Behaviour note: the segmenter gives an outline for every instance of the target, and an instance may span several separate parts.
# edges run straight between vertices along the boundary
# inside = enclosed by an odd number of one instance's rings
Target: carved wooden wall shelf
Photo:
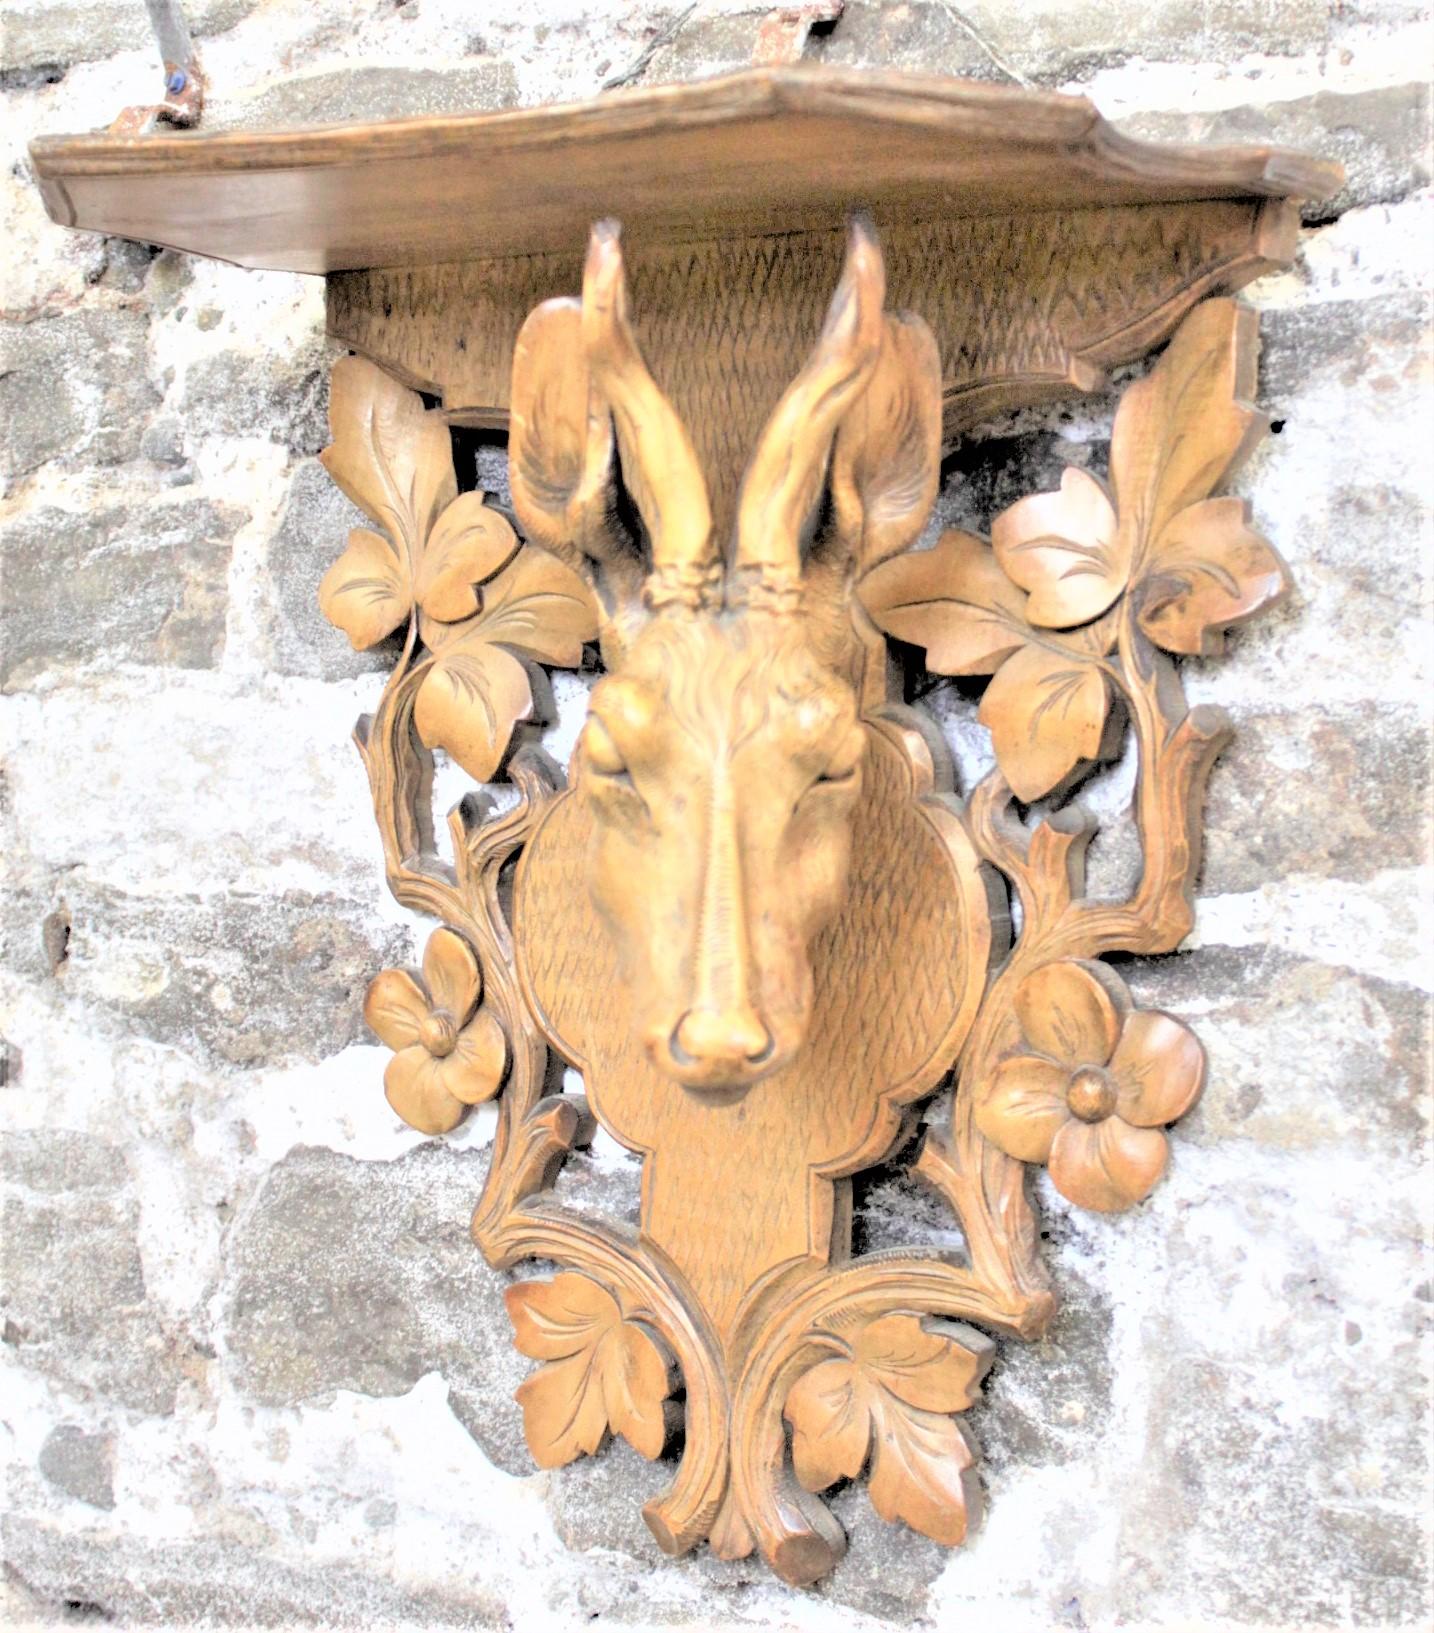
[[[647,1457],[676,1456],[672,1484],[644,1513],[664,1549],[761,1554],[790,1583],[814,1581],[841,1556],[842,1531],[817,1494],[866,1470],[876,1511],[954,1545],[979,1503],[974,1450],[960,1424],[1000,1334],[1032,1338],[1053,1314],[1024,1174],[1039,1164],[1073,1203],[1112,1212],[1147,1196],[1205,1073],[1200,1043],[1175,1017],[1137,1010],[1104,955],[1172,951],[1190,928],[1204,780],[1230,729],[1220,710],[1185,707],[1175,658],[1218,653],[1225,633],[1284,593],[1287,570],[1224,484],[1258,438],[1255,318],[1228,295],[1294,253],[1298,200],[1334,191],[1339,167],[1265,149],[1163,149],[1120,137],[1081,99],[930,79],[772,69],[565,108],[286,133],[47,138],[32,153],[54,219],[257,266],[327,273],[329,328],[357,354],[334,368],[328,471],[367,515],[318,589],[325,612],[360,647],[404,633],[400,663],[359,732],[392,891],[437,920],[420,970],[378,973],[365,1012],[393,1054],[388,1099],[415,1128],[441,1135],[475,1103],[499,1096],[499,1128],[472,1232],[493,1265],[552,1260],[560,1273],[509,1289],[516,1345],[541,1365],[518,1392],[535,1460],[556,1467],[621,1434]],[[952,530],[920,550],[944,449],[992,411],[1087,389],[1175,334],[1159,363],[1123,394],[1105,482],[1080,469],[993,519],[990,540]],[[921,1103],[955,1078],[948,1127],[928,1129],[913,1168],[954,1210],[965,1253],[851,1256],[850,1177],[901,1147]],[[1135,810],[1145,866],[1127,901],[1087,898],[1080,863],[1093,829],[1071,794],[1130,735],[1140,758]],[[921,650],[931,673],[979,677],[998,769],[960,796],[939,732],[902,698],[887,639]],[[595,1118],[644,1161],[640,1228],[581,1215],[564,1203],[559,1170]],[[604,668],[567,779],[532,742],[541,666],[575,666],[596,640]],[[508,428],[514,516],[457,487],[450,424]],[[451,814],[442,858],[429,799],[436,748],[481,781],[515,783],[516,803],[471,794]],[[563,1060],[582,1069],[586,1098],[560,1092]]]

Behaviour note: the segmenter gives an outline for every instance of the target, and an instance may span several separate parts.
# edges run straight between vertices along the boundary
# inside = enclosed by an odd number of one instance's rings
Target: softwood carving
[[[944,371],[924,319],[886,309],[884,260],[871,228],[855,224],[821,331],[750,445],[742,482],[728,491],[636,343],[617,228],[594,228],[578,297],[543,301],[517,335],[512,366],[510,468],[519,532],[479,494],[457,493],[446,421],[369,362],[349,358],[335,369],[329,470],[369,517],[323,582],[323,610],[361,647],[400,631],[403,651],[375,713],[358,727],[392,890],[403,903],[439,918],[420,972],[383,971],[365,1013],[395,1055],[385,1082],[391,1103],[415,1128],[440,1133],[502,1086],[491,1167],[472,1232],[492,1265],[555,1260],[561,1273],[509,1289],[517,1347],[540,1365],[518,1393],[535,1461],[557,1467],[621,1434],[645,1457],[677,1456],[671,1484],[644,1512],[663,1549],[762,1554],[789,1583],[812,1582],[840,1558],[844,1535],[818,1494],[865,1471],[877,1513],[959,1544],[980,1507],[975,1450],[960,1421],[993,1354],[989,1332],[1031,1338],[1053,1314],[1024,1177],[1037,1164],[1074,1203],[1108,1212],[1146,1197],[1167,1165],[1169,1127],[1199,1095],[1205,1057],[1183,1022],[1136,1008],[1104,955],[1171,951],[1190,928],[1204,780],[1230,729],[1220,710],[1185,705],[1174,656],[1218,653],[1225,633],[1282,595],[1288,575],[1238,500],[1217,493],[1265,427],[1252,405],[1255,317],[1223,297],[1195,307],[1154,369],[1123,395],[1105,481],[1082,469],[995,517],[990,540],[955,531],[916,549],[938,487]],[[851,1256],[850,1177],[898,1147],[918,1105],[955,1072],[949,1124],[928,1129],[914,1171],[951,1207],[966,1254]],[[1130,734],[1140,759],[1134,813],[1145,860],[1127,901],[1086,897],[1081,862],[1093,830],[1072,792]],[[989,678],[980,706],[997,768],[960,799],[937,731],[899,695],[887,638],[920,649],[931,673]],[[637,1230],[572,1211],[554,1182],[595,1118],[644,1161]],[[526,738],[546,694],[538,665],[576,666],[596,639],[604,668],[566,781]],[[443,748],[480,782],[505,773],[517,802],[474,792],[449,815],[450,862],[440,859],[430,816],[431,748]],[[582,1069],[587,1100],[554,1091],[562,1059]]]

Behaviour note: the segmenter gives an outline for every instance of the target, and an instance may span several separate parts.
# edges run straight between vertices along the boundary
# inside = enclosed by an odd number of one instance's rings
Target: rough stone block
[[[18,68],[39,65],[65,65],[99,60],[121,51],[154,50],[154,35],[142,0],[7,0],[4,37],[6,63]],[[227,30],[254,10],[260,0],[189,0],[184,9],[191,35],[200,38]]]
[[[275,1166],[233,1230],[223,1294],[223,1346],[235,1383],[253,1402],[289,1406],[339,1388],[372,1395],[401,1395],[428,1371],[443,1373],[455,1414],[493,1462],[512,1473],[532,1473],[513,1392],[531,1366],[512,1347],[502,1293],[510,1279],[489,1269],[467,1231],[486,1171],[486,1154],[454,1151],[434,1142],[391,1164],[362,1162],[317,1149],[299,1149]]]
[[[0,1244],[5,1280],[4,1339],[18,1363],[51,1378],[83,1399],[93,1393],[139,1412],[164,1415],[172,1410],[181,1370],[180,1349],[148,1297],[136,1238],[139,1204],[119,1150],[82,1133],[57,1130],[11,1133],[2,1156],[6,1186]],[[78,1469],[90,1453],[62,1446],[52,1452],[52,1464],[79,1479]]]
[[[148,375],[147,320],[141,313],[123,309],[91,307],[8,328],[0,368],[0,422],[9,426],[0,455],[0,476],[19,476],[54,458],[78,465],[111,466],[137,457],[147,418],[160,399]]]
[[[206,112],[207,128],[271,129],[303,125],[386,119],[420,115],[460,114],[511,107],[517,100],[517,81],[512,63],[492,60],[476,66],[447,70],[403,67],[353,66],[284,76],[240,97],[216,100]]]
[[[326,570],[341,555],[352,528],[372,525],[368,518],[342,494],[317,459],[302,461],[295,469],[278,526],[266,549],[266,570],[258,593],[267,664],[279,673],[333,679],[392,670],[402,648],[397,636],[367,651],[354,652],[347,637],[324,618],[318,609],[318,587]]]
[[[115,1505],[113,1486],[114,1436],[107,1434],[87,1434],[75,1425],[61,1425],[51,1432],[42,1446],[39,1457],[39,1469],[46,1479],[67,1495],[96,1508],[113,1509]]]
[[[1166,1009],[1189,1020],[1208,1054],[1207,1084],[1201,1100],[1180,1126],[1176,1142],[1243,1140],[1292,1151],[1338,1146],[1403,1159],[1423,1138],[1431,1000],[1420,988],[1267,948],[1206,947],[1129,967],[1132,991],[1140,1005]]]
[[[64,918],[63,957],[52,972],[64,991],[130,1032],[178,1047],[212,1063],[251,1067],[286,1061],[323,1059],[353,1043],[372,1041],[361,1016],[366,985],[382,966],[406,962],[410,949],[406,929],[374,922],[371,909],[341,900],[288,892],[267,899],[223,894],[153,898],[126,895],[72,875],[45,892],[16,893],[7,905],[0,945],[9,964],[41,980],[47,973],[41,926],[49,912]]]
[[[1307,219],[1329,220],[1352,206],[1401,199],[1430,180],[1428,137],[1430,94],[1428,82],[1414,79],[1406,83],[1351,91],[1320,90],[1306,97],[1199,112],[1150,112],[1121,121],[1121,129],[1146,139],[1183,142],[1264,143],[1312,152],[1345,165],[1346,187],[1328,200],[1313,201],[1304,208]]]
[[[315,455],[328,441],[326,416],[329,349],[322,337],[316,335],[296,354],[226,349],[202,358],[186,371],[179,414],[195,436],[233,438],[263,436],[280,443],[296,455]]]
[[[103,508],[77,513],[44,507],[13,521],[0,536],[0,598],[5,626],[0,641],[0,683],[10,689],[29,684],[41,676],[99,660],[199,669],[216,667],[223,655],[232,538],[248,516],[238,507],[191,499],[131,507]]]

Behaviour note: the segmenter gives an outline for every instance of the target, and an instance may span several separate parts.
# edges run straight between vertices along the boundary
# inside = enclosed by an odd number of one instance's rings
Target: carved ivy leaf
[[[345,550],[326,573],[319,587],[319,605],[324,616],[346,634],[355,650],[367,649],[393,632],[410,613],[412,602],[408,571],[392,542],[378,533],[363,528],[352,530]]]
[[[1265,431],[1268,420],[1252,403],[1256,380],[1258,315],[1227,298],[1204,301],[1184,320],[1156,368],[1125,391],[1114,424],[1110,457],[1111,480],[1122,527],[1132,529],[1139,546],[1156,547],[1167,525],[1188,506],[1209,496],[1242,462]]]
[[[951,1547],[963,1542],[979,1500],[979,1488],[974,1475],[975,1454],[961,1426],[949,1417],[908,1408],[887,1396],[874,1415],[876,1442],[868,1494],[875,1510],[885,1521],[902,1521],[923,1534]]]
[[[659,1457],[667,1434],[663,1403],[671,1391],[667,1360],[645,1328],[623,1318],[616,1299],[588,1276],[566,1271],[548,1282],[520,1283],[509,1288],[504,1298],[514,1327],[514,1342],[521,1354],[547,1363],[517,1389],[516,1397],[522,1407],[527,1443],[539,1466],[552,1469],[599,1450],[610,1428],[649,1460]]]
[[[880,564],[860,581],[859,596],[868,614],[884,633],[925,649],[927,666],[934,672],[951,675],[989,675],[1022,646],[1029,632],[1025,612],[1026,597],[1003,573],[985,540],[954,528],[945,532],[933,549],[906,553]]]
[[[927,668],[938,674],[993,675],[978,716],[991,732],[1000,768],[1017,797],[1029,801],[1045,796],[1079,765],[1097,756],[1104,746],[1110,692],[1100,664],[1114,637],[1113,614],[1060,636],[1035,628],[1027,621],[1028,597],[1002,570],[990,545],[975,535],[949,529],[932,550],[907,553],[882,564],[862,579],[859,591],[865,609],[884,632],[925,648]]]
[[[433,664],[417,693],[414,718],[421,739],[428,747],[441,746],[479,782],[493,778],[507,750],[515,724],[532,716],[533,700],[528,673],[518,656],[570,668],[581,661],[583,643],[596,635],[596,612],[589,587],[576,572],[543,550],[529,544],[479,592],[479,609],[473,617],[453,626],[424,618],[420,629],[434,652]]]
[[[1096,662],[1100,640],[1092,641],[1084,630],[1068,641],[1028,645],[1001,666],[982,699],[977,719],[990,730],[998,762],[1016,797],[1028,802],[1043,797],[1068,777],[1079,765],[1098,758],[1104,744],[1110,697],[1107,680]]]
[[[494,576],[510,561],[520,544],[510,522],[499,512],[488,507],[483,492],[472,492],[459,496],[442,511],[424,545],[416,577],[415,597],[427,615],[443,622],[458,622],[474,614],[480,606],[478,586]]]
[[[793,1429],[793,1465],[798,1478],[809,1491],[822,1491],[841,1478],[856,1478],[871,1455],[871,1501],[883,1519],[902,1520],[926,1535],[954,1545],[964,1537],[976,1489],[970,1472],[976,1459],[960,1427],[947,1415],[968,1408],[992,1355],[990,1342],[966,1328],[943,1324],[927,1329],[916,1316],[897,1314],[874,1320],[860,1331],[848,1357],[823,1361],[803,1375],[789,1392],[784,1411]]]
[[[332,372],[329,416],[332,442],[319,456],[335,483],[385,532],[402,553],[406,566],[413,563],[438,514],[457,496],[449,428],[440,415],[426,411],[418,394],[400,385],[377,366],[359,357],[341,359]]]
[[[1209,656],[1223,652],[1225,630],[1250,618],[1286,593],[1290,580],[1285,564],[1270,544],[1250,527],[1247,502],[1226,497],[1202,501],[1185,509],[1165,528],[1140,587],[1138,622],[1156,645],[1174,653]]]
[[[992,525],[992,543],[997,561],[1014,583],[1031,593],[1024,613],[1032,625],[1063,629],[1090,621],[1108,609],[1126,587],[1130,565],[1130,533],[1117,527],[1116,512],[1103,486],[1094,477],[1074,467],[1065,468],[1059,491],[1033,495],[1007,508]]]

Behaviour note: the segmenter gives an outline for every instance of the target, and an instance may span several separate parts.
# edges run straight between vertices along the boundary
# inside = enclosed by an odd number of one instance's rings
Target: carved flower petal
[[[991,539],[998,562],[1014,583],[1031,592],[1025,615],[1033,625],[1060,629],[1087,622],[1104,612],[1124,589],[1130,572],[1130,551],[1106,491],[1096,479],[1076,467],[1065,468],[1059,491],[1034,495],[1015,503],[994,520]]]
[[[875,568],[860,581],[859,596],[868,614],[883,632],[924,649],[929,671],[951,675],[990,675],[1023,644],[1025,595],[1005,576],[985,540],[953,528],[944,533],[932,550],[903,553]]]
[[[460,1033],[453,1053],[440,1062],[440,1076],[447,1091],[466,1104],[478,1104],[491,1099],[502,1083],[507,1062],[507,1042],[502,1030],[494,1016],[486,1009],[480,1009],[476,1016]]]
[[[486,496],[479,491],[460,495],[441,513],[425,545],[417,577],[417,597],[426,615],[450,623],[473,615],[481,604],[477,586],[503,569],[520,545],[508,519],[485,503]]]
[[[356,651],[366,649],[393,632],[411,610],[412,598],[407,576],[392,545],[381,534],[360,527],[350,533],[347,547],[321,580],[318,596],[322,614],[347,635]]]
[[[464,1104],[447,1091],[438,1068],[442,1065],[421,1044],[402,1049],[390,1062],[385,1073],[385,1092],[391,1106],[406,1123],[425,1134],[438,1135],[451,1131],[461,1119],[465,1110]]]
[[[1205,1053],[1194,1033],[1180,1021],[1160,1011],[1141,1011],[1127,1018],[1109,1067],[1118,1090],[1117,1114],[1127,1122],[1138,1127],[1156,1127],[1174,1122],[1190,1108],[1201,1090],[1205,1071]]]
[[[1021,983],[1014,997],[1014,1007],[1024,1038],[1033,1049],[1073,1069],[1086,1065],[1103,1066],[1109,1061],[1119,1039],[1122,1021],[1129,1008],[1129,998],[1122,981],[1104,966],[1087,961],[1061,960],[1039,967]]]
[[[364,1018],[368,1025],[389,1048],[398,1051],[417,1043],[421,1027],[429,1008],[427,999],[409,970],[385,969],[378,974],[369,985],[364,1004]]]
[[[1000,768],[1017,797],[1029,802],[1048,794],[1080,764],[1098,757],[1104,742],[1108,703],[1107,684],[1098,667],[1078,651],[1032,644],[1002,664],[981,702],[978,718],[991,732]]]
[[[443,926],[430,935],[423,957],[423,974],[433,1008],[446,1010],[460,1027],[473,1014],[481,989],[481,976],[476,956],[464,937]]]
[[[1071,1074],[1069,1067],[1039,1056],[1025,1054],[1009,1057],[998,1064],[989,1097],[976,1109],[976,1121],[981,1133],[1001,1150],[1023,1162],[1046,1163],[1054,1138],[1071,1116],[1065,1097]]]
[[[1175,517],[1160,536],[1141,580],[1139,622],[1153,642],[1174,653],[1211,656],[1224,650],[1224,630],[1249,619],[1285,594],[1290,580],[1285,564],[1271,545],[1248,525],[1248,503],[1240,498],[1223,497],[1191,505]]]
[[[1167,1140],[1158,1130],[1132,1127],[1116,1115],[1094,1124],[1072,1119],[1060,1132],[1053,1143],[1048,1170],[1058,1190],[1077,1205],[1097,1212],[1121,1211],[1147,1196],[1164,1171],[1168,1155]]]

